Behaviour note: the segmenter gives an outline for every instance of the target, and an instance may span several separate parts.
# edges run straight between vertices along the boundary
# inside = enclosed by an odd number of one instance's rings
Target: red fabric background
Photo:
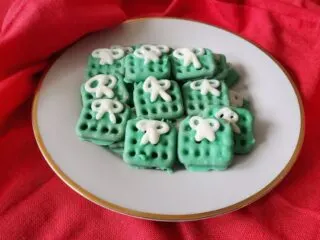
[[[196,0],[155,0],[118,1],[96,0],[90,1],[70,0],[2,0],[0,4],[0,22],[2,26],[0,36],[0,227],[0,239],[155,239],[159,240],[172,239],[320,239],[320,153],[318,149],[318,140],[320,136],[318,121],[320,114],[318,110],[320,84],[320,4],[315,0],[268,0]],[[259,44],[279,60],[291,73],[302,95],[306,118],[306,136],[300,157],[290,173],[278,187],[265,197],[250,206],[236,212],[213,219],[184,223],[160,223],[135,219],[105,210],[84,199],[70,189],[51,171],[38,150],[32,131],[30,111],[34,91],[43,70],[61,50],[87,33],[119,24],[126,19],[138,16],[171,16],[194,19],[221,26],[239,34]]]

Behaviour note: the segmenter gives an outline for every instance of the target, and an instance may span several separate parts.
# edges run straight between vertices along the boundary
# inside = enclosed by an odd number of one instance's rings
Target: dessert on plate
[[[80,89],[82,104],[82,108],[76,127],[76,133],[80,139],[102,146],[123,158],[124,162],[135,168],[150,168],[171,171],[179,161],[188,171],[226,170],[231,164],[235,154],[245,154],[250,152],[255,144],[253,132],[253,125],[254,117],[250,110],[250,103],[238,93],[229,89],[238,82],[239,76],[237,72],[222,54],[217,54],[206,48],[190,48],[182,47],[174,48],[164,45],[139,44],[132,46],[112,46],[108,48],[94,49],[89,57],[85,80]]]

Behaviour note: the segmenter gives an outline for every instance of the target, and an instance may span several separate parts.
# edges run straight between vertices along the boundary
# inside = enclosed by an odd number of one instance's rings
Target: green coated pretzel
[[[147,133],[142,131],[137,128],[137,123],[142,120],[147,120],[149,119],[137,118],[128,121],[126,129],[123,157],[124,161],[130,165],[135,167],[142,168],[154,168],[162,170],[171,170],[177,158],[176,155],[176,148],[177,130],[171,123],[167,122],[162,122],[168,124],[170,130],[166,133],[161,135],[157,143],[156,144],[152,144],[149,142],[143,144],[142,141],[143,137]]]
[[[151,101],[151,91],[147,92],[143,90],[143,86],[147,83],[147,79],[146,81],[135,84],[134,91],[134,103],[136,110],[137,116],[153,119],[175,119],[180,117],[184,114],[183,102],[180,89],[176,81],[166,80],[164,81],[169,81],[170,86],[166,91],[165,89],[165,94],[169,95],[171,99],[170,101],[165,101],[159,94],[154,102]],[[161,82],[162,80],[158,81]]]
[[[233,158],[233,133],[230,125],[218,120],[212,114],[210,115],[207,111],[203,113],[195,116],[188,116],[180,124],[178,136],[178,156],[179,160],[188,170],[193,171],[225,170],[231,163]],[[196,126],[202,125],[201,121],[209,121],[218,122],[219,126],[217,129],[213,130],[214,134],[214,141],[204,138],[200,141],[195,140],[199,130]],[[195,124],[191,124],[192,120]],[[193,120],[195,117],[198,120]],[[197,121],[199,125],[196,125]],[[205,132],[212,131],[210,130]]]

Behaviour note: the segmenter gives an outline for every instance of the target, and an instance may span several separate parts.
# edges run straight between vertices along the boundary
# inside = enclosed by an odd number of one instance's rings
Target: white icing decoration
[[[134,51],[134,55],[139,58],[143,58],[144,60],[144,64],[146,64],[150,62],[151,61],[158,61],[160,56],[161,56],[163,51],[165,53],[169,52],[169,47],[164,45],[157,45],[159,46],[151,45],[143,45]]]
[[[150,101],[153,102],[157,99],[160,94],[160,97],[167,102],[173,101],[170,95],[166,92],[170,87],[171,86],[171,82],[168,80],[164,79],[158,80],[154,77],[153,76],[149,76],[145,81],[143,84],[143,88],[144,92],[146,92],[150,93]]]
[[[217,88],[220,86],[220,82],[217,80],[211,79],[213,80],[203,79],[202,80],[198,80],[194,81],[190,84],[190,88],[194,90],[199,90],[202,95],[207,95],[209,91],[212,95],[213,95],[217,97],[220,96],[220,92]]]
[[[100,98],[104,96],[103,95],[107,97],[107,98],[111,98],[114,97],[114,93],[112,89],[114,88],[117,82],[117,80],[114,76],[110,75],[100,74],[91,78],[85,83],[84,87],[87,92],[91,93],[95,93],[96,98]],[[90,86],[95,82],[97,82],[96,86],[94,87]]]
[[[123,109],[124,108],[122,103],[116,100],[108,99],[96,99],[98,100],[94,100],[91,105],[91,109],[95,112],[97,112],[96,116],[96,120],[100,120],[106,112],[107,114],[108,112],[110,121],[115,124],[116,123],[116,119],[115,115],[116,113],[120,113]]]
[[[142,138],[140,143],[143,145],[149,143],[149,142],[153,145],[157,144],[159,141],[161,135],[167,133],[170,129],[169,125],[166,123],[161,121],[153,120],[141,120],[136,123],[136,127],[141,131],[145,133],[144,134]]]
[[[99,62],[101,65],[108,64],[110,65],[113,64],[114,60],[121,59],[125,54],[124,50],[120,48],[115,48],[111,49],[105,48],[100,48],[102,49],[97,49],[92,52],[92,56],[101,60]]]
[[[164,45],[157,45],[157,46],[160,50],[160,51],[164,53],[168,53],[170,49],[168,46]]]
[[[111,49],[115,49],[119,48],[123,50],[124,50],[125,53],[132,53],[133,52],[133,48],[131,47],[119,45],[111,45],[110,47]]]
[[[223,119],[227,122],[230,123],[234,132],[240,134],[241,132],[241,131],[238,125],[236,124],[239,119],[239,117],[237,113],[233,111],[229,108],[227,107],[223,107],[217,112],[216,112],[215,116],[218,118]]]
[[[242,95],[234,91],[230,90],[229,93],[229,97],[231,105],[237,107],[242,107],[244,103],[244,99]]]
[[[193,66],[197,69],[200,69],[202,66],[197,56],[203,55],[205,52],[203,48],[198,48],[194,50],[186,48],[178,48],[173,51],[173,56],[178,59],[183,60],[183,64],[185,67],[190,65],[192,62]]]
[[[196,141],[199,142],[203,140],[204,139],[206,139],[211,142],[215,140],[215,132],[219,129],[220,125],[218,121],[217,120],[213,118],[205,119],[201,117],[197,116],[194,116],[190,118],[189,123],[190,127],[196,131],[195,138]]]

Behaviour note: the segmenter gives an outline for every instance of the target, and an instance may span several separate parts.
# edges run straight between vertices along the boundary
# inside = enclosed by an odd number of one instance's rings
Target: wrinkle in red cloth
[[[2,22],[0,37],[0,191],[0,239],[155,239],[159,240],[176,239],[319,239],[320,211],[320,160],[317,141],[320,137],[320,130],[318,126],[319,112],[320,53],[319,48],[320,24],[319,5],[318,1],[256,0],[155,0],[115,1],[101,0],[85,1],[41,0],[16,0],[12,2],[6,1],[6,7],[11,6],[6,13],[0,11]],[[306,137],[300,156],[292,170],[280,185],[264,198],[247,207],[236,212],[215,218],[195,222],[177,223],[162,223],[146,221],[125,216],[104,209],[86,200],[70,189],[50,170],[37,147],[32,131],[31,120],[31,100],[41,74],[55,55],[87,33],[117,25],[126,19],[140,16],[166,16],[179,17],[197,20],[216,25],[237,33],[264,48],[285,66],[291,74],[301,93],[305,109],[306,127]]]

